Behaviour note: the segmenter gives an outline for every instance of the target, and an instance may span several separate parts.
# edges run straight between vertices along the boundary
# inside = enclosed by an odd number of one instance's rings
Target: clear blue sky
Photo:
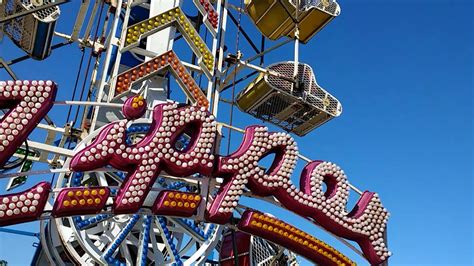
[[[472,265],[473,159],[472,155],[473,75],[473,3],[467,0],[359,1],[339,0],[343,12],[307,45],[301,47],[301,60],[314,68],[319,84],[339,99],[344,109],[342,116],[330,122],[303,138],[297,138],[300,149],[307,157],[337,162],[348,175],[350,182],[360,188],[378,192],[385,206],[391,213],[389,224],[389,246],[394,254],[390,260],[391,265]],[[69,47],[56,50],[50,58],[40,64],[32,60],[15,65],[14,69],[22,79],[52,79],[58,82],[61,90],[58,99],[67,100],[73,88],[79,57],[78,47],[74,44]],[[33,238],[0,234],[0,259],[6,259],[13,265],[24,265],[29,263],[34,250],[31,246]],[[298,218],[289,215],[289,220],[336,246],[361,263],[354,254],[320,231]],[[22,53],[5,39],[0,47],[0,56],[10,60]],[[287,46],[268,56],[267,63],[292,59],[291,46]],[[239,126],[262,123],[236,110],[234,123]],[[75,4],[64,5],[61,21],[68,26]],[[56,106],[51,114],[62,121],[65,108]],[[39,231],[37,223],[13,227],[35,231]],[[221,104],[221,121],[227,121],[227,106]],[[233,133],[233,149],[239,144],[240,136]],[[0,71],[0,80],[9,79],[5,71]],[[248,57],[252,54],[244,44],[242,49]],[[32,177],[30,185],[45,177]],[[0,180],[0,194],[5,186],[5,180]],[[253,29],[245,18],[243,24],[249,29]],[[230,41],[229,50],[233,52],[235,43]],[[274,214],[283,215],[287,212],[275,210]],[[262,208],[263,204],[253,202],[255,207]],[[68,27],[60,25],[59,30],[65,31]],[[236,31],[229,30],[229,39]]]

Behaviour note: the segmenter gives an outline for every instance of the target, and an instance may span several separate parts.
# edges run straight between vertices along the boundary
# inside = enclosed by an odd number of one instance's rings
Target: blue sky
[[[400,1],[357,1],[339,0],[343,13],[306,45],[301,46],[301,60],[313,67],[319,84],[340,100],[344,109],[342,115],[302,138],[296,137],[301,152],[308,157],[336,162],[345,170],[351,183],[362,189],[378,192],[384,205],[392,213],[388,226],[389,247],[394,254],[390,260],[391,265],[472,265],[472,214],[473,210],[472,131],[473,46],[472,1],[430,1],[426,0]],[[22,79],[53,79],[61,86],[57,100],[69,99],[73,86],[80,54],[76,44],[52,52],[52,56],[43,62],[28,60],[12,67]],[[6,259],[13,265],[25,265],[31,261],[33,238],[0,233],[0,259]],[[324,233],[298,218],[288,214],[288,220],[334,245],[363,265],[363,261]],[[292,46],[286,46],[267,56],[266,63],[292,60]],[[0,57],[11,59],[22,54],[7,39],[0,46]],[[263,123],[235,109],[234,124],[241,127]],[[64,5],[59,31],[67,31],[72,13],[77,7],[73,4]],[[64,120],[64,107],[55,107],[50,114],[60,121]],[[228,106],[221,103],[219,121],[228,121]],[[35,231],[40,229],[35,223],[12,227]],[[243,24],[251,34],[257,33],[247,18],[243,18]],[[245,58],[253,54],[243,42],[241,47]],[[241,136],[233,133],[232,149],[237,147]],[[248,201],[255,208],[267,208],[262,202]],[[30,177],[29,186],[47,177]],[[277,216],[286,215],[287,211],[271,209]],[[5,71],[0,71],[0,80],[10,79]],[[0,180],[0,193],[4,192],[5,180]],[[228,41],[236,35],[232,28],[228,34]],[[235,50],[235,42],[229,42],[229,51]],[[230,90],[224,96],[230,99]],[[296,171],[293,178],[299,178]],[[243,87],[237,86],[236,92]]]

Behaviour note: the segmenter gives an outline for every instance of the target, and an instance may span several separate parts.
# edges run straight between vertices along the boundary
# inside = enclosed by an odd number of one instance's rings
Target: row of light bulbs
[[[125,49],[137,44],[142,37],[152,34],[158,30],[175,23],[188,43],[199,58],[208,72],[212,74],[214,70],[214,58],[211,52],[199,34],[184,13],[180,8],[174,8],[168,11],[167,11],[131,26],[127,30],[125,42]]]
[[[248,210],[243,215],[241,220],[238,225],[239,228],[252,233],[257,233],[257,235],[263,235],[267,239],[275,243],[283,245],[290,249],[315,260],[315,262],[319,262],[326,265],[328,263],[335,265],[357,265],[344,255],[326,243],[285,222],[265,214],[252,210]]]

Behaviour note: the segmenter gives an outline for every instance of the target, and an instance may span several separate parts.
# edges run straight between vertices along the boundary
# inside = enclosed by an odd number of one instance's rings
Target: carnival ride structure
[[[0,122],[1,179],[8,179],[7,194],[0,196],[0,232],[26,233],[6,226],[40,220],[40,230],[40,244],[33,260],[33,265],[214,265],[297,265],[299,256],[319,265],[349,265],[362,258],[372,265],[385,264],[391,254],[386,243],[388,214],[376,193],[360,190],[349,183],[343,170],[333,163],[311,160],[300,154],[292,134],[303,136],[341,114],[343,104],[318,84],[313,69],[299,60],[299,45],[306,44],[340,13],[339,3],[333,0],[192,0],[85,0],[76,2],[65,0],[2,0],[0,4],[0,28],[4,38],[8,38],[26,55],[12,59],[0,58],[0,64],[13,80],[0,81],[0,105],[5,112]],[[46,60],[58,49],[75,49],[69,44],[78,44],[83,53],[75,84],[68,100],[55,97],[64,86],[53,81],[19,80],[12,66],[27,59]],[[290,211],[326,232],[332,241],[345,245],[352,254],[347,255],[283,218],[255,208],[248,201],[260,201]],[[233,124],[234,106],[248,115],[275,125],[286,132],[275,133],[263,126],[250,126],[243,130]],[[285,46],[293,47],[294,55],[290,60],[266,65],[265,56]],[[301,172],[300,189],[290,181],[298,159],[308,163]],[[69,32],[58,32],[55,26],[73,15],[75,19]],[[243,140],[235,152],[230,152],[232,133],[243,133]],[[47,115],[60,108],[70,109],[65,122]],[[352,210],[346,210],[349,192],[361,195]],[[28,188],[24,186],[30,176],[42,176],[45,181]],[[76,15],[60,12],[62,3],[77,9]],[[217,121],[228,117],[218,111],[226,104],[230,115],[227,123]],[[275,157],[267,168],[260,163],[271,155]],[[78,84],[81,74],[85,76],[80,94]],[[90,52],[88,63],[83,62],[86,52]],[[244,52],[252,55],[244,59]]]

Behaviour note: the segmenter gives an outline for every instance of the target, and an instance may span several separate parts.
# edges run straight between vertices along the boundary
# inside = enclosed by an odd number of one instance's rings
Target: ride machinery
[[[318,83],[313,68],[299,60],[299,45],[310,45],[313,38],[340,13],[340,5],[334,0],[54,0],[0,0],[1,49],[20,50],[25,55],[18,58],[0,58],[0,65],[13,79],[0,82],[0,105],[4,112],[0,122],[0,178],[8,185],[0,198],[0,232],[22,233],[11,225],[39,220],[39,243],[32,265],[292,265],[312,263],[321,265],[386,264],[390,254],[386,239],[388,214],[376,193],[359,190],[348,182],[344,171],[334,163],[309,159],[299,153],[296,140],[341,114],[343,105]],[[14,65],[31,58],[39,60],[45,68],[64,59],[55,57],[61,48],[73,50],[79,64],[76,77],[59,77],[65,84],[52,80],[33,80],[26,75],[20,79],[16,74]],[[308,164],[302,168],[299,188],[290,180],[298,159]],[[295,53],[288,58],[268,64],[265,60],[276,58],[276,52],[288,48]],[[249,125],[243,130],[239,126],[249,121],[264,121],[268,126]],[[348,210],[349,192],[358,196],[352,210]],[[243,133],[241,145],[231,137]],[[64,64],[72,74],[74,66]],[[279,215],[269,213],[275,209]]]

